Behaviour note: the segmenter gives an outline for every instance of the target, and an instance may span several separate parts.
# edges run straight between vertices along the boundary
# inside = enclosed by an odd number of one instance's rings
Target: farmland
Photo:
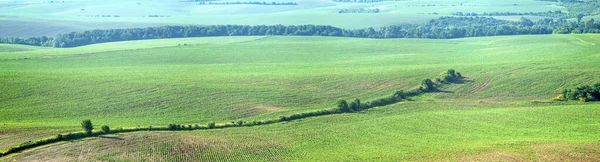
[[[127,0],[92,1],[84,0],[74,0],[57,3],[48,3],[48,1],[17,1],[0,1],[0,32],[0,36],[28,37],[33,36],[54,36],[59,33],[63,33],[101,28],[102,29],[127,28],[168,25],[222,25],[227,24],[250,25],[273,25],[277,24],[290,25],[303,25],[307,24],[326,25],[349,29],[358,29],[370,27],[378,28],[384,26],[406,23],[422,23],[441,16],[449,16],[457,12],[481,13],[486,12],[531,12],[566,11],[566,9],[554,2],[526,0],[504,1],[485,0],[467,1],[452,0],[436,1],[387,1],[375,3],[348,3],[325,0],[313,0],[293,1],[279,0],[271,2],[281,3],[294,2],[298,5],[254,5],[250,4],[232,5],[199,5],[195,2],[171,1],[167,0],[142,2]],[[378,14],[339,14],[338,11],[358,8],[371,9],[379,9]],[[518,20],[521,16],[498,16],[499,19]],[[218,1],[224,3],[237,1]],[[534,19],[539,17],[527,16]]]
[[[0,161],[600,161],[600,103],[600,64],[600,23],[596,20],[600,14],[600,2],[596,0],[573,1],[523,0],[283,0],[261,1],[213,0],[159,0],[145,1],[123,0],[77,0],[57,1],[35,0],[0,0]]]
[[[166,39],[108,43],[61,49],[2,44],[0,55],[0,89],[4,92],[0,96],[0,144],[2,148],[37,138],[80,130],[79,121],[90,118],[98,129],[101,124],[113,127],[164,126],[171,123],[204,125],[212,120],[221,123],[239,120],[251,121],[276,118],[283,115],[333,108],[337,100],[359,98],[366,101],[386,96],[397,90],[414,89],[425,78],[437,77],[442,70],[456,69],[466,77],[464,83],[444,86],[441,92],[424,94],[409,101],[356,113],[339,114],[263,126],[199,131],[169,132],[142,132],[113,135],[51,145],[6,157],[2,160],[120,160],[253,160],[284,161],[337,159],[350,161],[374,159],[385,160],[495,160],[554,160],[559,159],[586,160],[599,159],[598,132],[600,111],[595,103],[565,102],[548,102],[563,89],[598,83],[600,53],[595,49],[600,40],[599,35],[552,35],[468,38],[443,40],[417,39],[375,39],[320,37],[219,37]]]

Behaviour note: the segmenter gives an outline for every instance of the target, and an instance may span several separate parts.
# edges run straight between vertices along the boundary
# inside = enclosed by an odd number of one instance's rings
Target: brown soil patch
[[[531,148],[533,152],[537,157],[537,161],[580,161],[584,162],[596,161],[600,161],[600,145],[596,144],[579,145],[559,144],[540,144],[534,145]]]
[[[574,144],[554,143],[551,144],[536,144],[529,146],[525,148],[524,153],[515,153],[503,151],[497,151],[483,152],[471,155],[466,156],[459,159],[458,161],[491,161],[555,161],[560,162],[565,161],[574,162],[572,161],[591,162],[600,162],[600,144]]]
[[[0,159],[0,161],[94,161],[245,161],[251,159],[262,161],[288,161],[278,154],[287,150],[283,145],[273,141],[265,139],[249,138],[234,138],[226,135],[222,136],[212,136],[190,135],[184,134],[177,132],[142,132],[116,136],[112,135],[90,140],[71,142],[66,142],[42,147],[27,151]]]
[[[284,108],[277,106],[273,106],[257,105],[259,106],[255,106],[254,109],[259,111],[262,112],[272,112],[281,110]]]
[[[497,151],[495,152],[485,152],[465,157],[464,157],[458,161],[481,162],[488,162],[507,161],[528,161],[528,159],[521,155],[515,153],[507,152]]]

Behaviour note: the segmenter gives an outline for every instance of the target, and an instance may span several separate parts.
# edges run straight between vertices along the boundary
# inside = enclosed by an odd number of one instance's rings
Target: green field
[[[463,160],[470,161],[493,160],[574,160],[593,161],[600,158],[599,136],[600,114],[597,103],[550,102],[562,89],[600,82],[600,54],[596,46],[600,41],[600,35],[561,35],[490,37],[438,40],[422,39],[372,39],[321,37],[224,37],[151,40],[109,43],[62,49],[9,45],[1,45],[0,54],[0,116],[0,148],[43,137],[80,130],[79,121],[90,118],[96,126],[107,125],[112,127],[165,126],[170,123],[203,125],[211,121],[222,123],[242,119],[247,121],[269,119],[284,115],[333,108],[337,100],[359,98],[366,101],[386,96],[399,89],[408,90],[417,87],[423,79],[437,77],[442,71],[453,68],[466,76],[466,83],[443,86],[443,92],[425,94],[408,101],[355,113],[326,116],[264,126],[202,131],[170,132],[139,132],[47,146],[6,157],[1,160],[119,160],[139,161],[143,159],[190,160],[326,161],[331,159],[346,161]]]
[[[19,37],[40,36],[54,36],[59,33],[87,30],[100,28],[105,29],[157,26],[170,24],[175,25],[189,24],[198,25],[220,25],[227,24],[250,25],[273,25],[277,24],[290,25],[303,25],[307,24],[326,25],[349,29],[358,29],[370,27],[378,28],[384,26],[406,23],[422,23],[441,16],[449,16],[455,12],[473,12],[477,13],[490,12],[530,12],[565,11],[566,9],[553,2],[529,0],[498,1],[494,0],[471,0],[467,1],[457,0],[416,0],[392,1],[373,3],[341,3],[328,0],[274,0],[265,2],[294,2],[298,4],[293,6],[251,5],[196,5],[197,3],[174,0],[145,1],[119,0],[94,1],[86,0],[72,0],[61,3],[48,3],[48,1],[30,0],[32,1],[0,1],[0,30],[0,36],[15,36]],[[382,12],[375,14],[337,14],[340,9],[377,8]],[[497,18],[509,20],[519,20],[520,16],[505,16]],[[239,2],[236,0],[225,0],[220,2]],[[149,17],[149,15],[157,15],[165,17]],[[109,15],[112,17],[101,17],[101,15]]]

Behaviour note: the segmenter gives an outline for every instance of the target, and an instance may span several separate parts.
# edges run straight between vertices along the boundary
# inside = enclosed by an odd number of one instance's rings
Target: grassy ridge
[[[543,36],[490,37],[446,40],[399,39],[383,40],[316,37],[239,37],[176,39],[111,43],[68,49],[37,49],[33,51],[0,52],[0,90],[4,92],[0,96],[0,146],[6,146],[45,136],[54,135],[58,132],[69,132],[80,129],[78,123],[83,119],[91,119],[97,125],[109,125],[113,128],[155,125],[165,126],[170,123],[204,124],[209,121],[224,121],[242,119],[247,121],[275,118],[279,116],[333,107],[336,100],[359,98],[365,101],[389,95],[397,89],[411,89],[425,78],[438,76],[440,69],[457,68],[471,80],[459,86],[446,87],[452,93],[441,93],[424,96],[424,101],[439,98],[493,101],[522,101],[552,98],[563,89],[599,82],[598,78],[591,77],[599,74],[597,61],[600,56],[595,47],[600,41],[598,35],[549,35]],[[191,46],[175,46],[186,42]],[[103,50],[111,45],[115,49]]]

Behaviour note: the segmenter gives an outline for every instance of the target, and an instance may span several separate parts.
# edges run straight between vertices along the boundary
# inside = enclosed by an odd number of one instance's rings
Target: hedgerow
[[[93,126],[90,120],[84,120],[81,124],[85,132],[78,132],[63,134],[59,134],[55,136],[42,139],[35,141],[29,141],[11,147],[0,152],[0,157],[4,156],[31,148],[48,144],[64,141],[75,140],[90,137],[94,137],[102,135],[140,131],[171,131],[190,130],[215,129],[233,127],[244,127],[264,125],[301,119],[311,117],[328,115],[332,114],[349,113],[387,105],[403,101],[407,98],[430,92],[438,86],[443,84],[447,84],[462,79],[462,75],[451,69],[446,72],[442,73],[441,78],[436,78],[439,82],[434,82],[430,79],[425,79],[419,87],[415,89],[407,91],[400,90],[396,91],[389,96],[364,103],[361,103],[360,99],[355,99],[349,103],[345,100],[339,100],[335,109],[326,109],[317,111],[294,114],[287,116],[281,116],[277,119],[247,122],[242,120],[234,121],[224,124],[217,124],[214,122],[209,122],[206,126],[192,125],[169,124],[165,127],[152,127],[120,128],[112,130],[106,125],[102,126],[102,131],[93,131]],[[591,88],[586,87],[582,88],[578,88],[574,91],[568,91],[568,96],[590,96],[595,97],[600,96],[600,83]],[[584,91],[587,95],[582,95]],[[598,100],[597,97],[592,99]]]

